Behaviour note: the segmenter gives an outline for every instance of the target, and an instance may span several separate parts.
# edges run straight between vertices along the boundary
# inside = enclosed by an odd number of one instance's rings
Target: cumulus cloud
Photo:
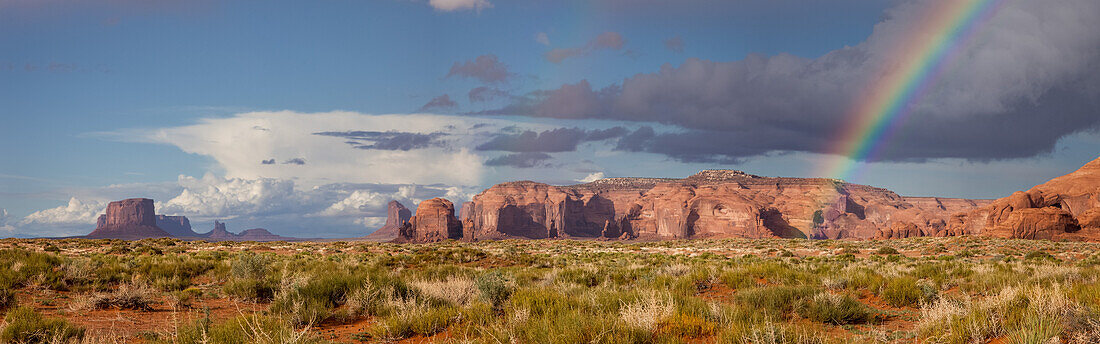
[[[642,143],[644,131],[622,146],[642,151],[659,151],[681,161],[728,161],[777,152],[828,153],[838,136],[853,124],[852,109],[878,87],[875,81],[892,72],[908,57],[905,37],[924,34],[927,8],[936,2],[915,0],[890,10],[865,41],[855,46],[837,49],[815,59],[783,54],[773,56],[751,55],[740,61],[721,62],[690,58],[678,66],[664,65],[656,72],[639,74],[596,90],[585,80],[550,90],[533,92],[500,109],[483,113],[562,118],[618,120],[659,123],[684,128],[682,132],[654,132]],[[1100,20],[1100,3],[1089,0],[1060,0],[1052,2],[1008,1],[984,23],[966,45],[959,47],[916,103],[910,104],[910,116],[893,129],[876,159],[888,161],[915,161],[938,158],[981,160],[1027,157],[1050,152],[1061,137],[1100,127],[1100,67],[1100,31],[1094,28]],[[577,49],[553,53],[555,62],[579,54]]]
[[[458,106],[458,104],[450,99],[449,94],[445,94],[433,98],[423,105],[418,111],[443,110],[452,109]]]
[[[583,183],[588,183],[596,181],[604,178],[605,174],[602,172],[596,172],[590,174],[583,178],[576,181]]]
[[[90,200],[82,200],[72,196],[66,205],[34,212],[26,216],[23,220],[19,222],[19,226],[54,225],[80,225],[95,224],[99,215],[105,213],[106,206],[108,202],[105,200],[94,199]]]
[[[555,48],[545,53],[544,57],[549,61],[553,63],[560,63],[566,59],[575,57],[584,56],[600,50],[621,50],[625,44],[625,40],[622,35],[616,32],[604,32],[586,43],[585,45],[579,47],[563,48]]]
[[[414,149],[418,149],[441,146],[444,143],[439,139],[447,134],[440,132],[426,133],[416,133],[393,131],[380,132],[376,131],[346,131],[340,132],[328,131],[315,133],[315,135],[341,137],[349,140],[344,142],[358,149],[399,150],[406,151]]]
[[[263,160],[262,159],[261,164],[268,165],[272,165],[276,163],[275,160],[276,159],[271,158],[273,159],[269,159]]]
[[[302,165],[303,165],[307,164],[303,158],[293,158],[287,160],[283,162],[283,164]]]
[[[683,39],[679,36],[675,36],[668,39],[663,42],[666,49],[673,52],[679,53],[683,52],[684,48],[684,44]]]
[[[484,165],[491,166],[506,166],[520,168],[532,168],[542,165],[548,160],[552,158],[549,154],[538,152],[523,152],[519,153],[508,154],[493,158],[486,161]]]
[[[302,203],[302,196],[294,191],[294,181],[266,178],[260,179],[223,178],[208,173],[201,178],[180,175],[178,182],[184,190],[177,196],[155,206],[159,213],[171,215],[182,215],[209,218],[230,218],[243,215],[264,215],[290,211]]]
[[[529,152],[564,152],[575,151],[578,145],[583,142],[607,140],[625,135],[628,131],[622,127],[615,127],[607,129],[597,129],[589,130],[578,128],[558,128],[540,132],[526,131],[516,134],[498,134],[489,141],[476,147],[477,150],[490,151]]]
[[[197,124],[157,129],[127,129],[92,135],[96,137],[134,142],[157,143],[172,145],[187,153],[207,156],[213,159],[228,178],[255,179],[268,178],[293,180],[305,187],[341,182],[354,183],[480,185],[483,158],[472,152],[472,148],[485,140],[484,135],[470,129],[478,125],[489,125],[500,128],[515,125],[513,120],[420,114],[370,115],[351,112],[303,113],[284,111],[243,113],[228,117],[204,119]],[[364,134],[377,141],[359,143],[376,146],[369,150],[343,143],[349,139],[341,136],[316,135],[323,132],[345,133],[351,131],[354,136],[356,131],[417,133],[422,134],[447,133],[447,145],[431,145],[403,151],[399,136]],[[275,157],[281,159],[298,156],[308,162],[309,168],[283,164],[269,165],[257,164],[257,157]],[[249,130],[259,124],[270,131]]]
[[[491,54],[478,56],[473,60],[465,61],[461,63],[457,62],[453,64],[445,78],[449,78],[455,76],[476,79],[486,83],[500,83],[504,82],[513,75],[508,69],[506,65],[499,61],[498,56]]]
[[[429,3],[436,11],[449,12],[461,10],[474,10],[479,12],[483,9],[492,8],[493,4],[486,0],[430,0]]]

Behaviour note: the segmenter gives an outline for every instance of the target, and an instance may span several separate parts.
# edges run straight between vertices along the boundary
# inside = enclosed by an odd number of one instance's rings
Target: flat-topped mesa
[[[885,189],[824,178],[763,177],[735,170],[705,170],[685,178],[606,178],[583,184],[558,186],[528,181],[501,183],[483,191],[463,206],[463,230],[465,239],[546,238],[643,238],[662,239],[715,237],[860,238],[916,236],[943,233],[952,210],[968,210],[979,203],[953,202],[945,208],[940,201],[909,203],[905,198]]]
[[[144,198],[133,198],[119,201],[110,202],[106,209],[105,214],[101,215],[97,221],[97,228],[86,237],[90,238],[135,239],[167,237],[172,236],[157,226],[153,200]]]

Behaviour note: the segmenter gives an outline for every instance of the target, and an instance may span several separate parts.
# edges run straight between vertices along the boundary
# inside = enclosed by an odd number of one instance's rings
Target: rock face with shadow
[[[732,170],[706,170],[683,179],[661,178],[609,178],[579,185],[557,186],[528,181],[502,183],[485,190],[463,205],[462,229],[446,233],[461,233],[446,238],[474,240],[518,238],[667,239],[694,238],[894,238],[932,235],[946,230],[952,213],[978,207],[989,201],[911,197],[903,197],[885,189],[820,178],[779,178],[763,177]],[[425,239],[419,231],[410,231],[403,240],[414,242],[442,240],[441,234]],[[431,233],[443,233],[438,228]]]
[[[412,217],[411,221],[403,226],[399,230],[398,242],[435,242],[450,239],[461,239],[463,235],[463,226],[455,215],[453,203],[443,198],[433,198],[420,203],[417,208],[416,215]]]
[[[174,237],[199,237],[198,233],[194,232],[187,217],[183,216],[174,216],[156,215],[156,225]]]
[[[1065,240],[1100,240],[1100,159],[1095,159],[1072,173],[1056,178],[1025,191],[1018,191],[1009,196],[996,200],[981,208],[955,214],[949,226],[950,235],[972,234],[1005,238]]]
[[[87,238],[106,239],[126,239],[131,240],[149,238],[171,237],[170,234],[157,226],[153,200],[144,198],[133,198],[108,203],[105,213],[98,218],[96,229],[85,237]]]
[[[386,224],[374,232],[364,237],[369,240],[386,241],[398,238],[400,228],[406,224],[411,220],[412,215],[411,211],[398,201],[390,201],[388,205]]]

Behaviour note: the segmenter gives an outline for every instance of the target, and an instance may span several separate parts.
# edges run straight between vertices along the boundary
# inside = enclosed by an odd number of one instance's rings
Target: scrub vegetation
[[[1090,243],[959,238],[918,238],[880,241],[784,240],[705,240],[654,242],[612,242],[559,240],[418,244],[343,242],[207,243],[165,239],[130,241],[0,239],[0,343],[354,343],[367,342],[558,343],[1100,343],[1100,245]]]

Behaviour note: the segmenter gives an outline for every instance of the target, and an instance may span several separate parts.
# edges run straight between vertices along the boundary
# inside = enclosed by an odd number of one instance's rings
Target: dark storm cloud
[[[457,107],[457,103],[451,100],[448,94],[443,94],[432,99],[421,107],[419,111],[439,110],[443,110],[450,109]]]
[[[540,132],[526,131],[515,134],[497,134],[489,141],[476,147],[477,150],[486,151],[533,152],[564,152],[575,151],[578,145],[583,142],[607,140],[625,135],[629,131],[621,126],[607,129],[588,130],[577,128],[559,128]]]
[[[550,90],[536,91],[515,99],[506,107],[481,113],[574,119],[596,119],[662,123],[686,129],[677,133],[635,132],[622,139],[621,148],[665,154],[683,161],[736,159],[780,152],[828,152],[843,131],[853,125],[852,108],[884,86],[871,83],[899,64],[898,45],[911,31],[920,29],[927,2],[912,2],[892,9],[865,42],[811,59],[785,54],[771,56],[751,55],[740,61],[720,62],[691,58],[676,66],[665,64],[657,72],[634,75],[617,84],[595,89],[585,80]],[[1100,2],[1085,0],[1059,0],[1056,5],[1031,2],[1009,2],[949,60],[918,101],[909,105],[910,112],[891,128],[873,160],[912,161],[935,158],[958,158],[982,160],[1028,157],[1051,151],[1059,139],[1072,133],[1100,128],[1100,33],[1094,26],[1100,19]]]
[[[665,48],[673,52],[679,53],[683,52],[684,48],[684,44],[683,39],[679,36],[675,36],[664,41]]]
[[[477,79],[485,83],[498,83],[505,82],[512,75],[507,66],[499,61],[498,57],[492,54],[479,56],[473,60],[466,61],[461,63],[455,62],[450,69],[446,77],[459,76],[469,78]]]
[[[267,159],[261,161],[261,164],[268,165],[272,165],[276,163],[275,159]]]
[[[506,98],[510,95],[505,91],[488,87],[482,86],[471,89],[468,94],[468,99],[472,102],[485,102],[501,98]]]
[[[313,133],[314,135],[338,137],[348,139],[345,143],[349,144],[358,149],[393,150],[399,150],[406,151],[431,147],[440,146],[444,143],[440,139],[447,135],[441,132],[429,133],[428,134],[391,131],[382,132],[376,131],[346,131],[344,132],[321,132]]]
[[[484,165],[491,166],[507,166],[519,168],[530,168],[542,165],[546,161],[552,158],[551,156],[545,153],[535,152],[523,152],[519,153],[507,154],[486,161]]]
[[[625,40],[622,35],[616,32],[604,32],[591,40],[584,45],[579,47],[567,48],[557,48],[547,52],[544,56],[549,62],[556,63],[560,63],[566,59],[574,57],[583,56],[599,50],[621,50],[625,44]]]

